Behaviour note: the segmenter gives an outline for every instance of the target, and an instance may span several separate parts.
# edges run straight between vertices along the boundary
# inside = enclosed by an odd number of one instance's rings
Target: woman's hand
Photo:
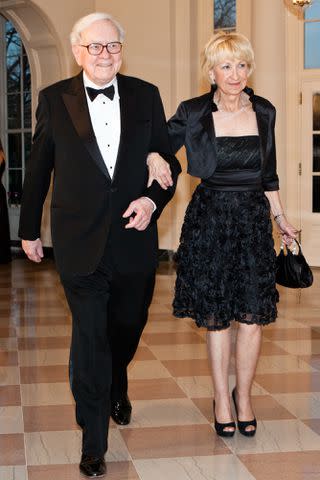
[[[148,188],[152,183],[155,179],[164,190],[173,185],[171,170],[169,164],[157,153],[149,153],[147,159],[147,165],[149,169]]]
[[[295,227],[288,222],[285,216],[286,215],[282,215],[275,219],[283,240],[286,245],[290,245],[291,244],[293,239],[296,239],[299,232]]]

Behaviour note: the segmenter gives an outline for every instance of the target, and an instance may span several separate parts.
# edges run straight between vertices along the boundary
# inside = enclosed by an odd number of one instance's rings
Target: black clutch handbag
[[[292,251],[282,242],[281,244],[280,251],[276,259],[276,283],[283,286],[291,288],[306,288],[311,286],[313,282],[313,274],[302,252],[300,243],[295,240],[296,245],[294,247]]]

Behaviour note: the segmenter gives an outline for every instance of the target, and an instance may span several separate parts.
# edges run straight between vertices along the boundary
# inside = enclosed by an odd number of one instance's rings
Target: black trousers
[[[82,450],[84,454],[103,456],[108,446],[107,440],[111,405],[111,401],[120,398],[128,392],[127,367],[135,353],[143,330],[147,320],[148,311],[152,298],[155,280],[155,271],[141,272],[126,274],[118,272],[112,261],[111,254],[107,248],[95,272],[86,276],[61,274],[61,280],[72,315],[72,339],[70,353],[70,383],[76,406],[76,419],[83,431],[83,439]]]

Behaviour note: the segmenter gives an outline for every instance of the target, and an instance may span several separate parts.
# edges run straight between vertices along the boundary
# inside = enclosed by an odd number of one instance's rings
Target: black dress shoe
[[[96,478],[104,476],[106,473],[106,466],[105,461],[103,457],[99,457],[82,454],[81,461],[79,467],[81,474],[87,477],[92,478]]]
[[[116,401],[113,401],[111,407],[111,416],[114,421],[119,425],[126,425],[130,423],[131,417],[132,407],[129,399],[127,395],[126,396]]]

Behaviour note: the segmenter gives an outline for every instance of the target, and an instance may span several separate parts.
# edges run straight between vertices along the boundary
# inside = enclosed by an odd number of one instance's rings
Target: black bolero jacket
[[[211,92],[195,98],[182,102],[179,106],[176,113],[168,122],[168,127],[172,150],[175,154],[184,144],[186,149],[188,164],[188,172],[190,175],[204,179],[208,178],[214,173],[217,163],[215,144],[215,133],[212,112],[217,111],[217,107],[213,100],[214,89],[217,87],[213,86]],[[270,191],[279,190],[279,182],[276,170],[276,160],[275,137],[274,132],[276,111],[274,106],[265,98],[255,95],[252,89],[245,87],[244,92],[248,94],[254,110],[256,113],[260,143],[260,148],[262,163],[261,169],[262,173],[262,184],[264,191]]]

